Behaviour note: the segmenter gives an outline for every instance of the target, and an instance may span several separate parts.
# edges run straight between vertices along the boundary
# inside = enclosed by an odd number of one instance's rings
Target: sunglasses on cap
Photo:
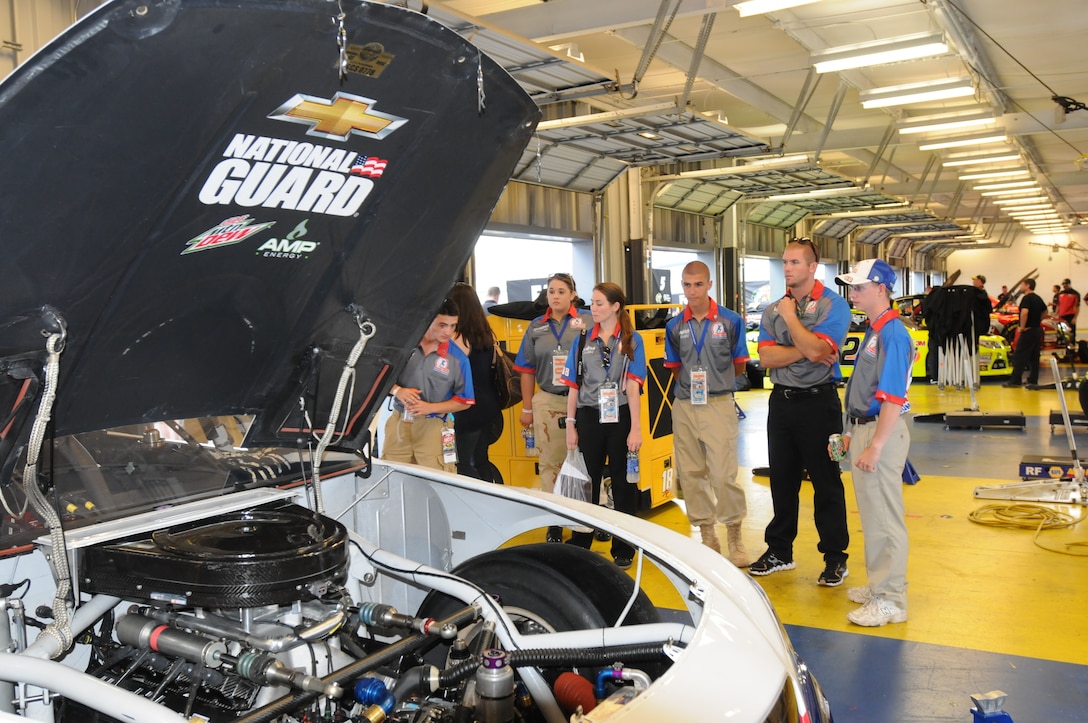
[[[789,243],[797,244],[810,247],[815,258],[815,262],[819,262],[820,257],[818,248],[811,238],[803,237],[792,239]]]

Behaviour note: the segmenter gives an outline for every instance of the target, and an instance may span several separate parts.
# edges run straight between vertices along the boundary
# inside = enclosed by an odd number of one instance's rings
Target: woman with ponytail
[[[599,503],[601,482],[606,465],[611,479],[615,510],[636,515],[640,495],[637,486],[626,482],[626,460],[628,452],[638,453],[642,443],[640,405],[641,388],[646,376],[646,358],[641,338],[636,334],[630,316],[625,310],[626,299],[621,287],[608,281],[594,286],[590,307],[594,325],[591,331],[574,339],[562,382],[573,390],[567,400],[566,445],[568,450],[578,449],[582,452],[590,478],[594,503]],[[632,564],[634,549],[624,541],[613,538],[611,552],[616,564],[625,569]],[[593,538],[592,532],[574,532],[570,542],[589,549]]]

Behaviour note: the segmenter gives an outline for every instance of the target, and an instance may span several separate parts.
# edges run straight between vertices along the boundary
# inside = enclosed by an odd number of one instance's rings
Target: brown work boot
[[[700,529],[702,540],[702,544],[712,549],[719,554],[721,553],[721,548],[719,540],[716,534],[715,527],[713,524],[707,524],[705,525],[700,525]]]
[[[729,559],[736,567],[741,568],[748,567],[750,560],[743,543],[742,534],[742,529],[740,523],[727,524],[727,533],[728,555]]]

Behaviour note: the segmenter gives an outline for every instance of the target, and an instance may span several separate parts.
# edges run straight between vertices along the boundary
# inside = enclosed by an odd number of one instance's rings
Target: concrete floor
[[[974,498],[974,487],[1019,482],[1019,462],[1024,455],[1071,456],[1063,426],[1051,429],[1048,412],[1061,408],[1056,390],[1003,389],[1000,379],[985,381],[973,400],[967,391],[916,383],[909,396],[915,414],[935,414],[975,407],[984,412],[1023,412],[1028,419],[1026,429],[947,429],[941,424],[913,422],[910,460],[922,477],[919,484],[904,486],[910,538],[909,621],[880,628],[859,628],[844,618],[855,606],[846,599],[845,588],[866,583],[862,554],[864,540],[849,474],[844,474],[851,525],[851,574],[842,587],[825,589],[815,584],[823,565],[812,520],[811,487],[803,488],[800,531],[794,552],[797,569],[757,578],[774,604],[800,655],[807,661],[827,693],[837,722],[971,722],[970,695],[999,689],[1009,694],[1005,709],[1015,721],[1088,721],[1088,628],[1083,624],[1088,597],[1088,536],[1084,522],[1060,530],[1006,529],[976,524],[968,516],[986,504],[1005,506],[1015,503]],[[741,480],[746,487],[749,511],[744,527],[746,544],[753,559],[764,551],[763,531],[772,514],[767,477],[753,476],[752,469],[767,466],[765,427],[768,390],[741,392],[737,399],[746,416],[740,423]],[[666,504],[645,515],[657,523],[691,534],[681,503]],[[1078,506],[1049,504],[1041,508],[1066,512],[1079,521],[1088,511]],[[1088,426],[1074,427],[1081,458],[1088,457]],[[1081,409],[1076,392],[1065,392],[1071,411]],[[1040,382],[1050,382],[1050,372],[1043,372]]]

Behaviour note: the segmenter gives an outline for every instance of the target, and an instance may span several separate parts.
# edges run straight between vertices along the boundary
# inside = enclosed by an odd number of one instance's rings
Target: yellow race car
[[[929,333],[918,317],[915,297],[904,297],[894,300],[916,348],[917,354],[912,370],[913,378],[926,378],[926,358],[929,352]],[[1003,376],[1011,373],[1011,346],[1005,338],[999,335],[987,334],[980,336],[978,354],[980,376]],[[840,367],[844,378],[850,376],[868,323],[866,314],[853,308],[850,330],[840,350]],[[747,346],[751,357],[747,367],[747,375],[752,387],[771,386],[759,361],[758,352],[758,327],[747,333]]]

